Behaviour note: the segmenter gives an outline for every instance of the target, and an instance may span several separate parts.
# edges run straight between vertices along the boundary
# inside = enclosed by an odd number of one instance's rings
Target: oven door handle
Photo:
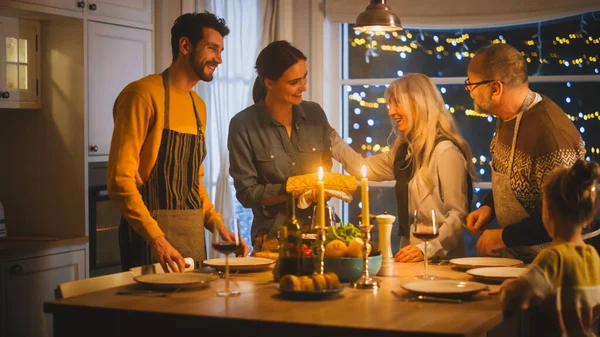
[[[110,200],[109,194],[108,193],[106,189],[90,189],[90,193],[91,199],[92,197],[94,201],[106,201]]]

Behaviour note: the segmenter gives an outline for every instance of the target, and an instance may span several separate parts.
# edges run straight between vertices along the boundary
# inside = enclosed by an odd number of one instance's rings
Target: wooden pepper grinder
[[[379,249],[382,255],[382,265],[378,274],[378,275],[383,276],[391,276],[393,273],[393,258],[391,244],[391,235],[393,224],[396,219],[396,217],[385,212],[383,214],[377,215],[376,219],[378,227],[379,237]]]

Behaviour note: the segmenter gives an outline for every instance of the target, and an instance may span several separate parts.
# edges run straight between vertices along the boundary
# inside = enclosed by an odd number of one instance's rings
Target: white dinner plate
[[[407,291],[419,294],[440,296],[453,297],[467,297],[475,294],[487,288],[487,285],[475,282],[450,280],[426,280],[422,281],[418,281],[404,284],[401,286]]]
[[[523,264],[523,262],[519,260],[510,258],[490,257],[468,257],[464,258],[459,258],[449,260],[450,264],[451,264],[461,268],[469,269],[473,268],[490,267],[512,267],[519,266]]]
[[[239,258],[229,258],[229,267],[230,271],[258,271],[267,269],[276,262],[272,259],[253,257],[241,257]],[[217,258],[215,259],[210,259],[203,261],[205,265],[218,270],[225,270],[225,258]]]
[[[141,284],[155,288],[166,289],[201,288],[207,286],[209,282],[216,280],[218,277],[214,275],[195,273],[162,273],[158,274],[145,274],[134,277],[135,281]]]
[[[487,267],[483,268],[478,268],[467,270],[467,273],[477,279],[488,281],[496,281],[494,282],[502,281],[507,279],[516,278],[523,274],[527,269],[518,267]]]

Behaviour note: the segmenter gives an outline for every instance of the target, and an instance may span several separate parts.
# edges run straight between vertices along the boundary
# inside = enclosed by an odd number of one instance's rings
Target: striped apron
[[[162,134],[158,157],[148,179],[139,189],[144,203],[171,245],[180,252],[183,257],[191,257],[197,262],[205,260],[206,256],[204,225],[204,220],[199,190],[199,175],[200,167],[206,155],[205,137],[202,131],[202,125],[198,115],[192,94],[190,93],[198,130],[198,134],[190,134],[177,132],[169,129],[170,96],[168,73],[166,69],[162,74],[165,95],[164,112],[165,125]],[[132,267],[154,263],[149,247],[143,238],[132,230],[128,223],[122,217],[119,234],[122,266],[123,270],[128,270]]]

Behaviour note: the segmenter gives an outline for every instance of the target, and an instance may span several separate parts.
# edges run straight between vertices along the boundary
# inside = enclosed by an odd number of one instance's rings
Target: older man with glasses
[[[471,94],[477,112],[497,116],[496,132],[490,145],[492,180],[492,191],[486,198],[482,206],[468,215],[466,221],[468,231],[481,235],[476,245],[479,255],[498,256],[504,247],[513,256],[527,261],[531,259],[551,240],[543,225],[541,216],[542,184],[547,174],[556,167],[570,166],[579,158],[583,158],[585,154],[584,144],[578,131],[562,109],[547,97],[529,90],[526,61],[518,50],[506,44],[496,44],[479,49],[469,64],[464,88]],[[495,217],[500,229],[487,229],[488,225]]]

